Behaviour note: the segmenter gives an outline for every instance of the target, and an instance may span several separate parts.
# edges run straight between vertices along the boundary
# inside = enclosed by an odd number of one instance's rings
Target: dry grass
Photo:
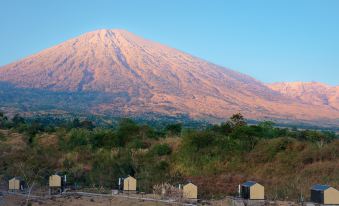
[[[3,143],[11,147],[12,151],[16,151],[21,150],[26,147],[27,144],[26,143],[24,140],[24,136],[21,134],[14,132],[13,132],[9,130],[0,130],[0,133],[5,136],[5,141],[3,141]]]
[[[52,146],[57,147],[58,145],[58,139],[57,135],[53,134],[49,134],[45,133],[43,134],[38,136],[37,140],[38,144],[44,147],[48,147]]]

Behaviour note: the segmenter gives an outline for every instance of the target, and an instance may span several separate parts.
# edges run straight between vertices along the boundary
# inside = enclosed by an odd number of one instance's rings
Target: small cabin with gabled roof
[[[24,190],[26,185],[25,186],[25,181],[20,177],[13,177],[13,178],[9,180],[8,189],[12,191],[17,191],[22,190],[20,191]]]
[[[64,189],[66,182],[66,176],[62,176],[58,174],[54,174],[54,175],[49,176],[49,192],[50,194],[57,193],[61,193],[65,190]],[[64,177],[65,179],[62,178]]]
[[[326,185],[316,184],[311,187],[311,201],[315,203],[327,205],[339,205],[339,191],[336,189],[330,186]]]
[[[62,177],[60,175],[56,174],[52,175],[49,178],[49,187],[54,188],[61,188],[63,186]]]
[[[132,176],[128,176],[128,177],[124,179],[123,184],[123,190],[126,191],[136,191],[137,184],[137,180],[133,177]]]
[[[197,199],[198,197],[198,187],[192,183],[189,183],[183,186],[183,197],[187,199]]]
[[[252,181],[248,181],[242,184],[241,185],[241,197],[245,199],[254,200],[263,200],[265,199],[264,186],[256,182]]]

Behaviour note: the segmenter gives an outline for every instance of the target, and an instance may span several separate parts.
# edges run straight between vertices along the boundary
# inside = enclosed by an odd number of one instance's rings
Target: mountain
[[[314,104],[276,90],[251,77],[206,61],[175,49],[144,39],[124,30],[97,30],[77,37],[19,61],[0,67],[0,81],[14,86],[21,89],[33,89],[55,93],[68,92],[76,94],[83,93],[99,93],[107,97],[104,102],[96,99],[94,104],[90,99],[85,112],[97,114],[114,114],[137,115],[149,114],[178,115],[186,115],[192,118],[199,118],[219,120],[224,119],[237,112],[243,113],[247,118],[256,119],[272,119],[294,121],[332,122],[339,125],[339,112],[337,107],[324,104]],[[27,101],[32,101],[27,97]],[[53,106],[53,102],[48,104]]]
[[[268,87],[283,94],[287,95],[291,97],[296,98],[308,104],[316,105],[321,106],[326,105],[331,107],[336,110],[339,110],[339,86],[330,86],[322,83],[314,82],[284,82],[278,83],[268,84]]]

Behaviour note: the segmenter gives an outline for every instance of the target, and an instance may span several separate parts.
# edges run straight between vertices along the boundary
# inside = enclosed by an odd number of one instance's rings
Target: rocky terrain
[[[296,98],[306,103],[316,105],[322,106],[323,105],[327,105],[331,107],[336,110],[339,110],[339,86],[330,86],[322,83],[314,82],[284,82],[282,83],[274,83],[268,85],[271,89],[282,93],[294,98]]]

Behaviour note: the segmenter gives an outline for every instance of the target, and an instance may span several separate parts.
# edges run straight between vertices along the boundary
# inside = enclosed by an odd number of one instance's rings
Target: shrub
[[[67,147],[71,149],[76,147],[83,146],[87,145],[89,142],[90,135],[91,135],[89,131],[84,129],[72,129],[69,134]]]
[[[127,144],[128,149],[129,148],[138,149],[143,149],[148,147],[148,145],[146,143],[139,139],[136,138],[134,139],[130,142]]]
[[[162,156],[171,154],[172,150],[170,146],[167,144],[158,144],[154,146],[152,150],[152,152],[158,156]]]
[[[171,124],[166,126],[166,129],[167,135],[173,135],[177,136],[180,135],[180,134],[182,130],[182,124],[180,123],[176,123],[178,124]]]
[[[6,141],[7,138],[6,137],[4,134],[0,133],[0,141]]]

